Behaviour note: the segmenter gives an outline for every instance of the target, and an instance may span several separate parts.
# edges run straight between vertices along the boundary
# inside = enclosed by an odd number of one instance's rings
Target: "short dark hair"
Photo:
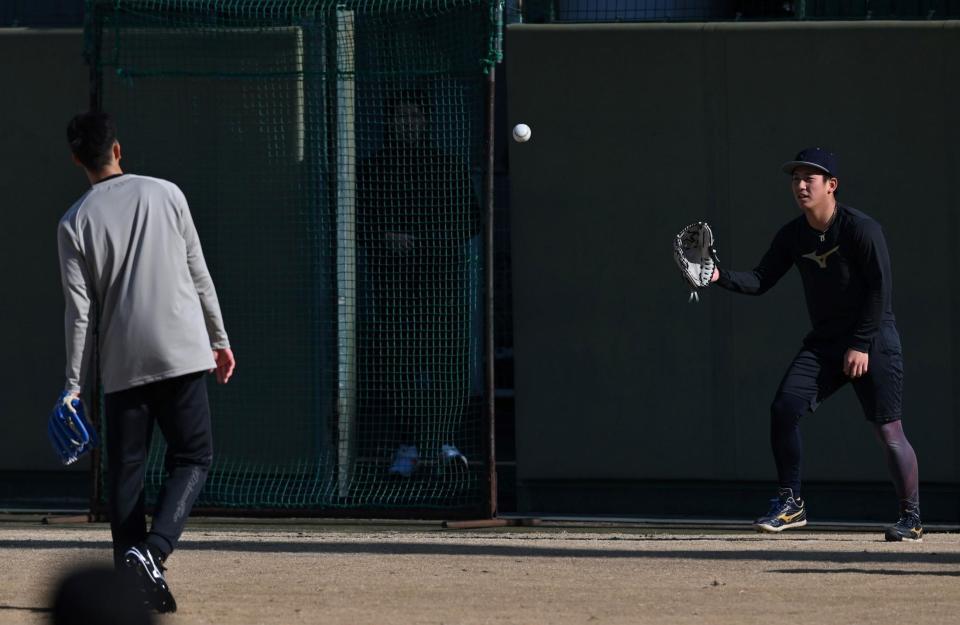
[[[818,176],[822,177],[825,184],[832,179],[838,179],[836,176],[826,171],[819,170],[813,171],[810,175]]]
[[[67,139],[72,152],[86,169],[93,171],[98,171],[104,168],[110,161],[112,148],[116,141],[117,131],[116,126],[112,118],[108,113],[96,111],[88,111],[74,116],[70,121],[67,127]]]
[[[429,100],[425,92],[422,88],[417,87],[411,88],[398,89],[389,94],[386,103],[386,110],[388,115],[394,114],[396,110],[405,105],[412,105],[418,107],[425,116],[429,116],[431,112]]]

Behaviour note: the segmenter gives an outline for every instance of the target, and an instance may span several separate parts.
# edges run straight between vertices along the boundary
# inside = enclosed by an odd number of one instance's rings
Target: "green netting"
[[[225,388],[210,384],[216,458],[198,506],[209,508],[350,510],[476,509],[487,501],[485,449],[490,430],[483,407],[481,181],[484,177],[486,73],[499,56],[499,4],[485,0],[468,1],[90,0],[87,9],[87,47],[99,106],[117,116],[126,171],[168,178],[181,186],[189,199],[238,362],[236,377]],[[162,479],[164,446],[157,435],[150,456],[146,495],[153,501]],[[420,463],[409,477],[389,472],[399,445],[416,445]],[[455,445],[470,462],[443,461],[442,446]]]

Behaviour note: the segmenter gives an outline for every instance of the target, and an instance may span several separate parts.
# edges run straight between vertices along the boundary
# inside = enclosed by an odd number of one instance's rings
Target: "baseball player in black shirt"
[[[803,213],[782,227],[758,265],[751,271],[714,270],[712,281],[727,290],[757,296],[769,290],[794,264],[800,272],[812,328],[786,372],[771,406],[771,443],[777,467],[779,492],[767,514],[754,521],[759,531],[776,532],[806,524],[806,507],[800,493],[802,450],[799,422],[804,413],[815,411],[820,403],[848,383],[852,384],[866,417],[884,448],[900,504],[900,519],[884,533],[887,541],[921,541],[923,532],[919,509],[917,458],[901,426],[901,397],[903,370],[901,345],[892,308],[892,285],[889,254],[881,226],[867,214],[837,202],[837,160],[834,154],[820,148],[808,148],[783,165],[783,171],[792,177],[792,193]]]

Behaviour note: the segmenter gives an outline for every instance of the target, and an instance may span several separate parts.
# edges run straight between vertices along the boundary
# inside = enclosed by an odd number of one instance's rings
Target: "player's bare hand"
[[[715,267],[713,271],[713,273],[711,277],[710,282],[716,282],[719,278],[719,269]]]
[[[844,358],[843,369],[845,375],[854,379],[859,378],[866,374],[868,370],[869,357],[867,353],[862,352],[852,349],[848,349],[845,354]]]
[[[76,409],[73,406],[73,401],[80,400],[79,393],[71,391],[64,391],[61,395],[60,402],[71,414],[76,415],[77,413]]]
[[[221,384],[226,384],[232,376],[235,366],[235,359],[232,350],[228,348],[212,350],[216,364],[216,373],[217,381]]]

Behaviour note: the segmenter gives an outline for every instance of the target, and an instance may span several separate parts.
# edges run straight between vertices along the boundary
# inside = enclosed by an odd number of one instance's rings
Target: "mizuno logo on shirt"
[[[835,247],[821,255],[817,255],[815,251],[802,256],[803,258],[807,258],[814,261],[818,264],[821,269],[827,269],[827,258],[833,253],[838,251],[839,246],[835,246]]]

